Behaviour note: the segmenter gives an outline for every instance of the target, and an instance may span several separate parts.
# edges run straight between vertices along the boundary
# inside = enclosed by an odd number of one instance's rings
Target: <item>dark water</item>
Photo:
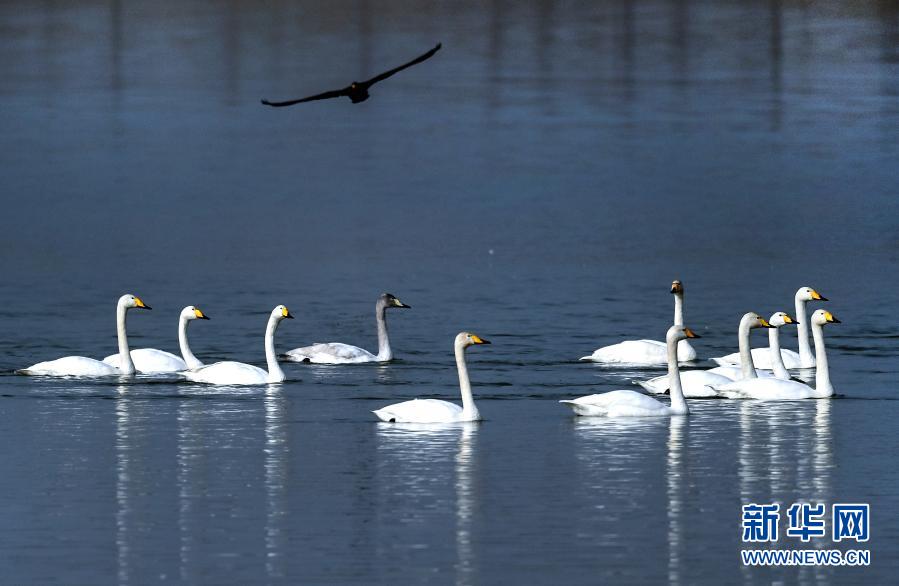
[[[664,2],[431,4],[357,2],[291,3],[4,3],[0,8],[0,272],[0,566],[8,583],[408,583],[795,582],[808,583],[887,582],[899,568],[897,386],[899,270],[899,5],[895,2]],[[577,421],[556,400],[625,386],[640,373],[611,371],[573,360],[620,338],[662,337],[672,314],[668,284],[675,277],[687,284],[687,323],[703,335],[696,347],[704,358],[732,352],[740,314],[791,309],[796,287],[814,285],[843,323],[826,329],[837,399],[794,403],[693,401],[688,421]],[[396,362],[381,366],[285,366],[290,381],[275,388],[215,389],[152,376],[125,381],[58,381],[15,376],[12,369],[69,354],[101,357],[114,351],[113,306],[124,291],[140,294],[155,310],[130,316],[131,345],[176,350],[175,321],[181,306],[196,303],[214,318],[190,328],[198,357],[262,362],[262,332],[270,308],[284,302],[298,318],[278,331],[279,350],[330,339],[376,348],[372,306],[380,291],[394,292],[414,309],[389,315]],[[871,568],[765,570],[741,568],[739,516],[742,502],[871,502]],[[377,425],[369,410],[417,395],[458,400],[451,336],[468,328],[494,341],[469,353],[476,398],[486,421],[470,427],[404,428]],[[378,86],[364,105],[335,100],[282,110],[262,108],[258,99],[295,97],[340,86],[408,59],[441,40],[445,48],[433,59]]]

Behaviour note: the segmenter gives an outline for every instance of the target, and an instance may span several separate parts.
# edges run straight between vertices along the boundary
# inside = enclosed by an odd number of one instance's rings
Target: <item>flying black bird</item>
[[[353,82],[347,87],[299,99],[280,102],[273,102],[263,99],[262,104],[274,107],[282,107],[310,101],[334,98],[345,96],[349,97],[353,103],[363,102],[369,98],[368,89],[373,85],[407,68],[422,62],[430,58],[441,48],[442,44],[438,43],[434,48],[409,62],[384,72],[366,81],[360,82]]]

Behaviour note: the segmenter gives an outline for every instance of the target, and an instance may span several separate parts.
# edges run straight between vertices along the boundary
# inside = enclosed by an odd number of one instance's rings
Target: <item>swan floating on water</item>
[[[454,348],[462,400],[462,406],[446,401],[434,399],[415,399],[386,406],[372,412],[382,421],[400,423],[446,423],[479,421],[481,418],[473,399],[465,358],[465,349],[471,345],[491,344],[473,333],[461,332],[455,337]]]
[[[203,363],[195,357],[189,346],[187,338],[187,327],[192,320],[209,320],[208,316],[195,306],[186,306],[179,315],[178,334],[179,342],[182,358],[165,351],[151,348],[131,350],[130,354],[136,370],[141,373],[160,373],[177,372],[202,367]],[[120,361],[119,353],[104,357],[103,362],[111,366],[118,368]]]
[[[750,330],[760,328],[774,328],[766,320],[754,312],[746,312],[741,319],[738,330],[738,346],[741,359],[738,366],[720,366],[707,370],[706,372],[726,377],[733,381],[749,378],[773,378],[774,374],[769,371],[757,371],[751,359],[750,336]]]
[[[102,361],[90,358],[78,356],[63,357],[55,360],[38,363],[18,371],[22,374],[52,376],[76,376],[91,377],[133,375],[136,369],[130,354],[127,337],[126,324],[126,315],[128,310],[134,308],[151,310],[140,298],[130,294],[125,294],[118,299],[116,312],[120,367],[111,366]]]
[[[783,380],[791,380],[783,360],[784,352],[793,352],[788,350],[781,350],[779,336],[779,329],[785,325],[800,323],[784,312],[780,311],[773,314],[768,322],[773,327],[769,329],[769,346],[765,348],[755,348],[751,349],[753,364],[757,370],[763,367],[758,365],[763,362],[767,365],[766,370],[773,370],[774,377]],[[741,364],[739,352],[720,357],[710,359],[721,366],[732,366]]]
[[[597,349],[590,355],[579,358],[583,360],[609,364],[618,364],[630,366],[653,366],[666,364],[667,360],[666,342],[643,339],[626,341]],[[683,312],[684,290],[683,284],[678,280],[674,280],[670,290],[675,299],[674,320],[674,325],[683,326]],[[697,359],[697,353],[685,338],[677,347],[678,361],[683,362],[689,362]]]
[[[816,290],[810,287],[800,287],[794,297],[799,352],[781,348],[781,357],[785,369],[811,368],[815,367],[815,358],[810,348],[809,341],[809,331],[806,316],[806,306],[808,301],[828,301],[825,297],[821,296]],[[773,370],[775,366],[770,353],[763,351],[759,352],[753,351],[753,358],[756,369]],[[718,358],[711,359],[722,366],[740,366],[738,353]]]
[[[279,305],[272,310],[268,321],[265,334],[265,352],[268,371],[252,365],[231,361],[224,361],[201,367],[195,370],[188,370],[181,373],[184,377],[193,382],[221,385],[251,385],[283,382],[286,377],[278,362],[274,347],[274,335],[280,322],[285,319],[294,319],[285,305]]]
[[[669,384],[671,393],[669,406],[640,392],[628,390],[618,390],[585,396],[572,400],[563,400],[559,402],[569,405],[576,414],[582,416],[628,417],[688,415],[689,411],[685,399],[681,382],[677,344],[682,340],[701,337],[682,325],[674,325],[667,331],[666,341]]]
[[[719,386],[714,389],[724,396],[731,398],[748,398],[760,400],[793,400],[827,398],[835,394],[830,380],[828,364],[824,343],[823,326],[829,323],[842,323],[828,311],[820,309],[814,312],[811,317],[811,328],[815,344],[816,359],[815,388],[793,380],[782,380],[775,378],[748,378]],[[753,357],[747,352],[750,364]]]
[[[376,302],[376,316],[379,350],[377,355],[358,347],[342,343],[333,342],[329,343],[316,343],[310,346],[293,349],[285,353],[286,360],[297,362],[307,362],[321,364],[349,364],[371,362],[384,362],[392,360],[393,356],[389,341],[386,320],[386,308],[411,308],[389,293],[383,293]]]

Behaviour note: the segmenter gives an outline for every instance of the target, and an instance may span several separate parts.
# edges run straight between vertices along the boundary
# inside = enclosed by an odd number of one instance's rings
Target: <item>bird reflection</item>
[[[129,544],[128,522],[131,511],[128,490],[131,476],[129,454],[131,450],[130,437],[130,413],[131,401],[127,393],[128,389],[127,385],[120,385],[115,389],[118,396],[115,409],[116,417],[116,524],[117,574],[119,584],[128,583],[130,577],[129,560],[130,549]]]
[[[476,443],[479,426],[477,422],[447,424],[379,423],[376,427],[380,460],[391,468],[390,481],[400,483],[389,487],[386,494],[395,496],[406,510],[396,512],[400,521],[406,523],[411,521],[422,522],[421,513],[439,510],[444,491],[449,485],[454,488],[455,537],[457,557],[455,582],[461,586],[475,583],[475,550],[472,537],[472,526],[477,499],[475,484],[477,457]],[[452,462],[452,473],[448,467]]]
[[[668,531],[669,565],[668,580],[670,584],[678,584],[682,582],[682,567],[681,554],[684,547],[683,525],[684,507],[683,478],[687,475],[686,464],[683,457],[687,440],[687,424],[688,418],[684,416],[670,417],[667,464],[668,516],[669,525]]]
[[[287,499],[286,490],[287,474],[286,467],[289,449],[285,412],[285,400],[282,392],[278,389],[268,389],[264,397],[265,417],[265,458],[264,462],[267,511],[265,528],[266,571],[269,578],[282,578],[285,574],[285,556],[286,548],[285,521],[287,517]]]

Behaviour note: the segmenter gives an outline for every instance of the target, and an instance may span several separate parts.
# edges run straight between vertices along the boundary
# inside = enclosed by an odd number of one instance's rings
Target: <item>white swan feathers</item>
[[[828,398],[835,393],[830,380],[828,362],[824,345],[823,326],[830,323],[841,323],[830,311],[819,309],[814,312],[811,317],[811,328],[814,339],[817,366],[815,376],[815,388],[793,380],[784,380],[773,378],[752,378],[744,379],[716,387],[719,393],[730,398],[748,398],[760,400],[792,400]]]
[[[581,357],[580,360],[590,361],[608,364],[618,364],[634,366],[654,366],[666,364],[667,358],[666,343],[654,340],[642,339],[640,340],[630,340],[597,349],[590,355]],[[672,282],[670,291],[675,297],[674,325],[683,325],[683,313],[684,291],[683,285],[678,279]],[[678,360],[682,363],[697,360],[697,353],[688,341],[684,340],[678,344]]]
[[[187,339],[187,327],[190,322],[196,320],[209,320],[208,316],[195,306],[186,306],[179,315],[178,334],[182,358],[169,352],[152,348],[135,349],[130,352],[132,360],[137,371],[143,373],[160,373],[177,372],[202,367],[203,363],[195,357],[190,348]],[[104,358],[103,362],[118,369],[120,362],[120,355],[117,353]]]
[[[125,294],[118,299],[117,306],[117,333],[121,366],[115,367],[95,359],[78,356],[71,356],[35,364],[19,371],[22,374],[52,376],[77,376],[90,377],[131,375],[135,373],[135,367],[130,356],[127,339],[126,323],[126,314],[128,310],[136,308],[151,310],[139,297],[131,294]]]
[[[274,348],[274,335],[280,322],[286,319],[294,319],[285,305],[279,305],[271,311],[267,324],[264,343],[267,366],[267,371],[253,365],[230,361],[219,362],[193,370],[185,371],[181,373],[184,377],[193,382],[221,385],[250,385],[274,383],[279,383],[285,381],[285,375],[278,363]]]
[[[689,410],[685,401],[681,384],[677,352],[677,343],[681,340],[701,337],[682,325],[674,325],[667,331],[666,338],[669,384],[671,391],[671,403],[667,405],[653,398],[639,392],[628,390],[620,390],[580,397],[573,400],[562,400],[561,403],[569,405],[576,414],[582,416],[626,417],[663,417],[688,414]]]
[[[376,303],[376,316],[379,350],[377,355],[361,348],[347,344],[335,342],[327,343],[316,343],[309,346],[289,350],[284,354],[287,360],[295,362],[307,362],[321,364],[349,364],[371,362],[384,362],[392,360],[393,356],[388,336],[385,311],[389,308],[411,308],[389,293],[382,293]]]
[[[474,403],[465,358],[465,349],[473,345],[491,344],[490,342],[472,333],[462,332],[455,337],[454,344],[454,350],[459,378],[462,406],[446,401],[434,399],[416,399],[386,406],[372,412],[382,421],[396,423],[448,423],[478,421],[481,417]]]

